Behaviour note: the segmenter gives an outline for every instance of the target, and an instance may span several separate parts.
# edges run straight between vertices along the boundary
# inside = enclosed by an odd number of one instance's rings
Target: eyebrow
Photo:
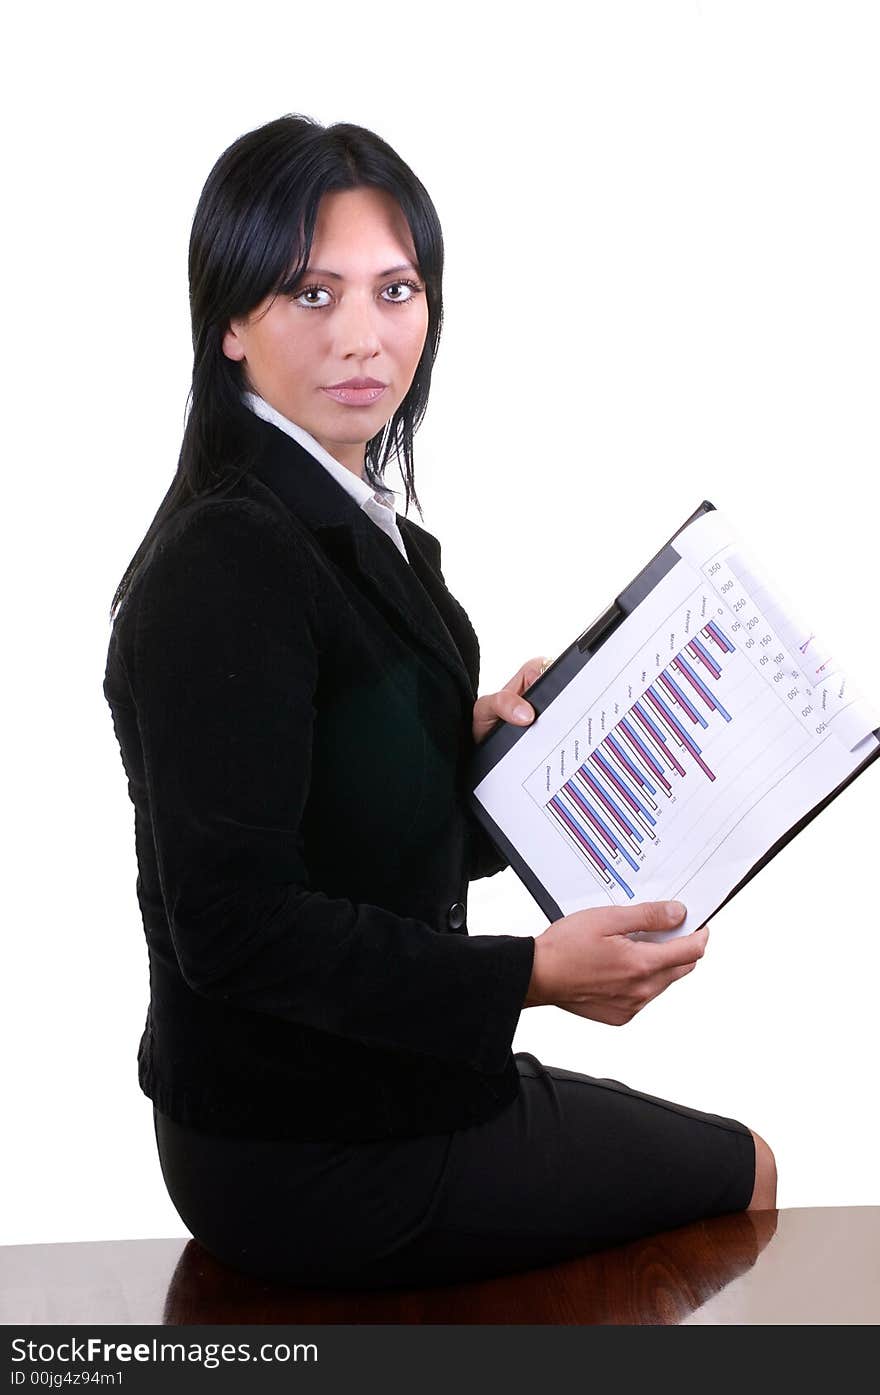
[[[341,280],[345,279],[340,273],[319,267],[310,266],[303,271],[302,276],[313,275],[321,275],[329,278]],[[377,279],[383,277],[407,270],[417,272],[417,268],[410,263],[404,263],[389,268],[376,274]]]

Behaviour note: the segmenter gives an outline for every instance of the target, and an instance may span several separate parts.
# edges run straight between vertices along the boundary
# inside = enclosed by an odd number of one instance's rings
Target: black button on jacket
[[[160,1110],[182,1123],[220,1134],[354,1140],[447,1131],[489,1118],[515,1097],[519,1081],[510,1046],[531,976],[533,937],[467,934],[467,883],[508,865],[465,807],[465,793],[479,671],[479,643],[465,612],[444,585],[438,540],[416,523],[397,516],[410,564],[313,455],[277,427],[250,414],[252,463],[231,492],[190,502],[168,522],[132,584],[112,627],[104,683],[135,814],[138,898],[148,949],[151,998],[138,1054],[139,1083]]]

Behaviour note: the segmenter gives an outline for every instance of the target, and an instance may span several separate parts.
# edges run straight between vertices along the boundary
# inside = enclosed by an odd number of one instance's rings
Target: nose
[[[379,352],[381,345],[379,326],[380,310],[367,298],[354,297],[348,299],[335,319],[334,327],[338,333],[337,349],[340,357],[369,357]]]

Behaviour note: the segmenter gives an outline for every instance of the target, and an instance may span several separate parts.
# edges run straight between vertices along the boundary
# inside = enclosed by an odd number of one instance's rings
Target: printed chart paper
[[[648,936],[655,941],[692,932],[707,920],[769,847],[858,767],[876,746],[880,714],[862,695],[810,628],[801,622],[717,509],[690,523],[671,543],[678,560],[473,790],[475,796],[565,914],[587,907],[676,898],[689,910],[680,928]]]

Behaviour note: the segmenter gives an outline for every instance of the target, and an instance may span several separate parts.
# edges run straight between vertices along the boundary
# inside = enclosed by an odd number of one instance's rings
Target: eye
[[[304,297],[315,294],[320,294],[329,295],[330,293],[326,288],[316,285],[305,287],[293,297],[295,301],[301,301]],[[306,308],[324,308],[326,302],[318,305],[315,301],[306,302]]]
[[[415,282],[409,279],[405,280],[393,282],[386,290],[390,290],[406,288],[409,294],[402,298],[396,296],[390,303],[396,303],[403,304],[408,302],[421,292],[421,287]]]

